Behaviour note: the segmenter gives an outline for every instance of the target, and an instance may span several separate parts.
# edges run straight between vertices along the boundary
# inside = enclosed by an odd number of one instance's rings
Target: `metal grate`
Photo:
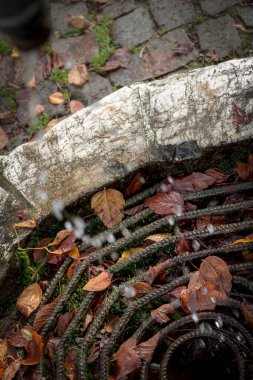
[[[178,365],[190,366],[193,353],[201,350],[201,344],[204,344],[206,352],[213,352],[213,356],[220,357],[221,349],[226,353],[224,363],[230,362],[229,370],[234,370],[231,379],[251,379],[253,372],[251,364],[253,343],[253,336],[245,324],[241,314],[243,299],[241,293],[246,297],[252,297],[253,285],[252,279],[253,262],[240,263],[240,252],[253,249],[253,243],[244,243],[236,245],[226,244],[210,249],[203,249],[179,256],[174,254],[172,246],[183,237],[191,240],[210,237],[210,229],[207,228],[180,233],[177,226],[172,236],[153,244],[122,261],[114,264],[107,269],[112,274],[114,279],[119,279],[126,269],[131,272],[131,279],[119,282],[108,289],[102,305],[84,336],[78,332],[77,328],[84,319],[96,297],[103,292],[84,292],[78,311],[63,335],[57,348],[56,379],[61,380],[65,378],[64,360],[67,343],[75,341],[75,349],[79,354],[78,366],[79,380],[89,379],[89,372],[95,370],[97,380],[109,380],[112,355],[122,342],[121,337],[127,338],[126,331],[135,315],[149,304],[164,297],[166,303],[171,301],[168,293],[179,286],[186,285],[199,260],[211,255],[230,257],[234,255],[238,258],[237,264],[230,265],[230,270],[233,276],[233,289],[231,297],[228,301],[216,300],[218,312],[199,312],[195,323],[191,315],[181,315],[180,319],[159,325],[150,315],[144,322],[140,321],[132,334],[139,343],[148,339],[160,330],[160,340],[152,362],[148,363],[142,360],[140,371],[128,379],[176,379],[175,375]],[[162,228],[171,226],[168,217],[159,218],[148,209],[144,209],[132,217],[128,217],[121,223],[109,231],[119,237],[115,242],[106,245],[83,261],[70,281],[41,331],[41,336],[45,339],[50,331],[54,329],[60,314],[71,294],[75,292],[79,282],[87,271],[90,264],[102,263],[109,258],[112,252],[118,252],[129,246],[133,246],[139,239],[143,239]],[[211,236],[225,237],[229,243],[231,234],[240,233],[246,235],[253,226],[253,220],[245,210],[253,209],[253,200],[249,199],[238,203],[223,204],[228,194],[239,192],[248,192],[253,189],[253,182],[221,186],[205,191],[183,194],[185,201],[194,201],[200,208],[174,217],[176,226],[178,222],[193,220],[200,217],[218,215],[231,215],[237,218],[235,222],[212,228]],[[103,334],[103,325],[113,306],[121,299],[125,288],[137,281],[143,280],[145,272],[148,268],[147,264],[154,265],[159,259],[166,256],[169,263],[172,280],[156,288],[152,292],[132,301],[127,300],[126,308],[122,313],[111,335],[104,335],[99,358],[90,366],[87,361],[89,351],[99,331]],[[52,279],[43,296],[41,306],[49,302],[59,281],[65,274],[72,260],[68,256]],[[159,184],[127,200],[127,208],[140,204],[143,200],[157,191]],[[127,237],[121,237],[125,228],[132,230]],[[90,226],[97,222],[95,217],[90,219]],[[84,244],[80,244],[81,252],[88,247]],[[214,200],[217,205],[208,207],[202,205],[211,204]],[[43,361],[38,371],[43,374]],[[217,325],[220,319],[223,326]],[[179,352],[188,354],[183,354],[181,359]],[[142,223],[144,227],[138,227]]]

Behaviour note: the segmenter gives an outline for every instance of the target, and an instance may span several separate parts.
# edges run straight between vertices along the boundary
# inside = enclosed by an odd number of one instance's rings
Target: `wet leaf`
[[[0,367],[4,367],[5,362],[8,349],[8,344],[7,339],[3,339],[5,340],[0,340]]]
[[[105,289],[109,287],[111,283],[112,275],[110,272],[105,271],[103,272],[102,272],[97,276],[91,279],[83,288],[83,290],[90,291],[100,291]]]
[[[92,23],[87,20],[81,15],[69,15],[68,18],[68,23],[74,27],[74,28],[81,29],[89,28],[92,24]]]
[[[4,148],[4,147],[8,144],[9,140],[8,136],[2,127],[0,127],[0,149]]]
[[[170,193],[158,193],[155,195],[144,200],[144,204],[148,206],[152,211],[159,215],[173,215],[177,213],[178,211],[182,212],[183,204],[184,206],[184,201],[182,197],[179,193],[175,191],[171,191]]]
[[[137,253],[143,250],[143,248],[141,247],[134,247],[136,248],[131,248],[125,251],[124,250],[121,256],[117,261],[118,262],[116,263],[121,262],[125,260],[129,257],[136,254]]]
[[[216,168],[210,168],[205,171],[205,174],[208,175],[215,180],[215,184],[219,184],[226,183],[229,177],[229,175],[228,175],[220,169],[215,167]]]
[[[243,317],[244,315],[245,320],[250,327],[253,327],[253,304],[250,303],[246,301],[245,300],[242,304],[241,310]]]
[[[225,221],[225,217],[223,216],[206,216],[198,218],[197,217],[196,224],[196,228],[199,229],[204,229],[209,225],[213,226],[214,227],[218,226],[223,225]]]
[[[124,212],[125,202],[123,195],[119,191],[112,189],[105,189],[95,194],[94,194],[91,200],[91,208],[95,210],[96,213],[102,221],[106,227],[111,228],[121,222],[124,216]]]
[[[170,304],[166,304],[162,305],[156,309],[151,311],[151,314],[152,318],[153,318],[160,323],[167,323],[170,319],[167,314],[173,314],[175,311],[174,307],[169,303]]]
[[[69,83],[77,86],[81,86],[90,79],[89,78],[89,77],[87,68],[85,64],[82,64],[78,65],[78,64],[74,66],[73,67],[68,74],[68,81]]]
[[[80,265],[80,261],[74,261],[74,263],[73,261],[71,265],[70,265],[66,274],[67,279],[70,280],[73,276],[76,271]]]
[[[15,360],[17,361],[14,361],[5,368],[4,372],[3,377],[0,378],[3,380],[12,380],[14,378],[20,367],[21,363],[19,360]]]
[[[236,126],[244,125],[248,124],[251,120],[251,119],[243,109],[238,106],[234,103],[233,102],[232,108],[233,116],[233,120]]]
[[[149,293],[153,291],[153,288],[148,284],[142,281],[138,281],[140,282],[137,282],[132,285],[136,293],[136,295],[141,295]]]
[[[14,226],[16,228],[32,228],[36,227],[36,221],[34,220],[27,220],[17,223],[15,223]]]
[[[51,303],[44,305],[41,307],[35,317],[33,324],[33,328],[35,331],[39,331],[44,325],[47,321],[53,310],[60,297],[61,296],[57,296]]]
[[[181,237],[175,247],[175,251],[178,255],[182,255],[184,254],[193,252],[192,241],[184,238],[182,236],[182,239]]]
[[[101,71],[106,72],[112,71],[117,69],[121,67],[123,68],[127,68],[132,59],[132,53],[126,48],[119,48],[113,53],[105,64],[105,65],[101,67]]]
[[[55,255],[61,255],[64,253],[71,251],[76,245],[75,241],[76,239],[75,235],[73,231],[61,230],[57,235],[54,241],[47,246],[48,247],[49,247],[57,245],[56,249],[48,251],[52,254]]]
[[[165,261],[149,268],[149,269],[145,274],[144,278],[145,282],[146,282],[151,285],[154,281],[166,271],[170,266],[170,259],[169,259]]]
[[[143,177],[139,174],[137,175],[136,175],[127,188],[125,192],[125,197],[128,198],[141,190],[143,186],[144,181]]]
[[[172,234],[170,233],[159,233],[157,234],[151,235],[146,238],[145,239],[145,240],[149,240],[154,242],[157,243],[172,236]]]
[[[203,190],[217,183],[220,183],[221,179],[222,178],[226,178],[225,173],[221,172],[224,174],[219,173],[219,169],[213,168],[212,168],[208,170],[211,175],[207,174],[209,173],[194,172],[188,175],[179,177],[174,179],[173,184],[172,182],[173,189],[181,193],[188,192]],[[165,183],[166,185],[166,181],[165,179]]]
[[[80,110],[81,109],[85,108],[84,104],[77,100],[71,100],[69,104],[69,106],[71,114],[73,114]]]
[[[141,358],[147,362],[151,362],[154,352],[159,342],[160,338],[160,332],[159,332],[156,334],[148,340],[139,344],[136,348],[136,350],[138,353],[140,358]]]
[[[36,332],[34,330],[33,335],[33,340],[29,342],[25,348],[26,352],[27,352],[27,356],[22,360],[22,364],[25,365],[34,365],[38,363],[39,363],[42,358],[43,354],[43,344],[41,336]]]
[[[253,179],[253,154],[249,154],[248,162],[246,163],[237,163],[236,168],[237,168],[237,172],[239,176],[242,180],[249,180]]]
[[[75,313],[75,310],[74,310],[67,312],[61,315],[58,321],[56,331],[58,337],[62,337],[64,334],[67,328],[74,317]]]
[[[225,298],[229,296],[232,288],[232,277],[227,266],[226,262],[219,257],[215,256],[209,256],[202,261],[199,271],[203,278],[206,283],[212,283],[213,287],[217,289],[219,293],[219,298]]]
[[[49,100],[51,104],[56,105],[63,104],[65,103],[64,96],[61,92],[56,92],[54,93],[49,96]]]
[[[132,337],[131,337],[121,345],[119,349],[115,354],[113,358],[115,362],[115,366],[116,380],[120,379],[125,376],[131,373],[140,367],[141,363],[139,356],[137,352],[134,348],[136,347],[137,342],[136,338]]]
[[[86,315],[84,323],[82,329],[82,333],[84,333],[92,321],[93,319],[93,314],[92,310],[89,310]]]
[[[42,295],[42,291],[39,285],[37,283],[29,286],[24,290],[18,298],[16,302],[16,306],[20,313],[28,317],[37,309],[41,301]]]
[[[77,260],[81,257],[80,256],[79,250],[77,246],[74,246],[68,253],[68,257],[69,255],[72,259]]]

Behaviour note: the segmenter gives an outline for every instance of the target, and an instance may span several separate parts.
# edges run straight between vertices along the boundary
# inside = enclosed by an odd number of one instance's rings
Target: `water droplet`
[[[201,290],[202,295],[203,294],[207,294],[208,293],[208,289],[206,287],[202,287]]]
[[[112,233],[108,233],[106,236],[106,241],[107,239],[108,243],[112,243],[115,242],[116,239],[115,238],[113,234]]]
[[[125,286],[123,289],[123,296],[127,298],[131,298],[135,297],[136,293],[135,289],[131,286]]]
[[[194,250],[194,251],[198,251],[200,248],[200,244],[198,240],[194,239],[192,242],[192,246]]]
[[[113,261],[116,261],[117,260],[119,256],[117,252],[111,252],[110,256]]]
[[[168,176],[167,179],[170,184],[173,184],[174,182],[174,178],[173,180],[172,176]]]
[[[102,243],[101,239],[98,238],[100,237],[93,237],[91,240],[91,245],[96,248],[100,248],[102,247]]]
[[[224,342],[225,340],[225,338],[223,334],[221,334],[220,337],[220,342]]]
[[[200,324],[199,328],[201,332],[206,333],[210,333],[212,332],[212,328],[210,324],[206,322],[204,322]]]
[[[167,192],[168,188],[167,187],[163,182],[160,186],[160,190],[163,192]]]
[[[48,174],[47,170],[43,170],[40,172],[39,179],[40,183],[45,183],[48,178]]]
[[[72,231],[73,227],[71,222],[70,221],[66,221],[64,224],[64,226],[68,231]]]
[[[37,189],[36,193],[40,200],[44,202],[48,200],[48,196],[46,192],[44,191],[39,190]]]
[[[199,318],[197,313],[195,312],[192,313],[192,318],[195,323],[198,323],[199,322]]]
[[[240,314],[238,310],[235,308],[233,308],[232,311],[236,318],[239,318]]]
[[[52,202],[52,212],[57,219],[57,220],[62,221],[63,219],[64,204],[61,200],[57,200]]]
[[[206,345],[203,339],[199,339],[199,347],[202,349],[206,348]]]
[[[238,332],[236,335],[236,338],[238,341],[242,341],[243,339],[243,338],[242,334]]]
[[[122,229],[121,227],[121,232],[123,236],[123,237],[127,238],[130,237],[131,233],[130,232],[127,228],[123,227]]]
[[[175,205],[175,215],[179,217],[182,215],[183,211],[182,207],[179,205]]]
[[[142,176],[140,176],[140,180],[142,184],[145,184],[146,182],[144,177]]]
[[[79,217],[77,216],[73,216],[71,219],[71,221],[73,225],[74,229],[74,233],[76,237],[76,238],[80,239],[83,235],[84,234],[84,230],[86,226],[85,222]]]
[[[213,234],[215,229],[214,230],[214,226],[212,224],[208,224],[207,227],[208,232],[211,234]]]
[[[215,325],[219,328],[221,328],[223,325],[223,321],[221,317],[222,316],[217,316],[215,323]]]
[[[211,301],[215,304],[216,304],[216,298],[214,297],[210,297]]]

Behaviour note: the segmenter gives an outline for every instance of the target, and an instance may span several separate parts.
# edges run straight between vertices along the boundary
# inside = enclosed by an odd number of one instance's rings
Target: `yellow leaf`
[[[14,227],[19,228],[32,228],[36,227],[36,221],[34,220],[27,220],[17,223],[14,224]]]
[[[170,237],[173,235],[170,233],[160,233],[152,235],[151,235],[144,239],[146,240],[150,240],[156,242],[154,243],[160,242],[160,241]]]
[[[75,260],[78,260],[80,258],[80,254],[77,246],[75,246],[68,252],[68,256],[69,256]]]
[[[18,48],[17,47],[13,47],[12,51],[11,52],[11,57],[15,59],[19,58],[20,56],[20,52]]]
[[[251,234],[249,237],[245,237],[245,238],[234,241],[231,245],[234,245],[244,243],[249,243],[253,242],[253,237]]]
[[[42,291],[40,287],[40,286],[36,283],[27,287],[21,294],[18,298],[16,302],[16,306],[20,313],[28,317],[33,313],[33,311],[37,309],[40,304],[42,296]]]
[[[122,256],[118,259],[117,263],[125,260],[129,257],[133,255],[138,252],[139,252],[144,248],[140,247],[135,247],[137,248],[131,248],[127,250],[123,251]]]
[[[67,272],[66,275],[68,280],[69,280],[73,277],[75,265],[76,265],[76,261],[74,261],[69,267]]]
[[[91,208],[95,210],[96,213],[99,217],[106,227],[110,228],[120,223],[124,216],[124,212],[125,202],[123,195],[119,191],[112,189],[105,189],[95,194],[94,194],[91,200]]]
[[[103,272],[102,272],[97,276],[91,279],[83,288],[83,290],[92,291],[100,291],[105,289],[109,287],[111,283],[112,274],[109,272],[105,271]]]
[[[36,79],[34,74],[33,74],[30,80],[26,83],[26,87],[29,88],[35,88],[36,84]]]
[[[60,92],[56,92],[52,94],[49,97],[50,103],[54,105],[64,104],[65,102],[63,94]]]

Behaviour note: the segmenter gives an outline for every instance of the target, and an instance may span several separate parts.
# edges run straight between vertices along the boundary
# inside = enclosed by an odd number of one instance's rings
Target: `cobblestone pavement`
[[[170,74],[175,71],[189,69],[217,63],[229,59],[251,56],[253,51],[253,1],[240,0],[69,0],[50,2],[50,9],[53,28],[51,40],[33,54],[18,53],[2,39],[0,43],[0,154],[6,154],[21,143],[38,138],[60,120],[74,112],[79,108],[90,105],[119,88],[137,81],[150,80]],[[78,86],[70,80],[68,74],[78,64],[80,70],[88,70],[84,84]],[[52,104],[48,97],[57,91],[63,95],[63,99],[52,101],[60,104]]]

